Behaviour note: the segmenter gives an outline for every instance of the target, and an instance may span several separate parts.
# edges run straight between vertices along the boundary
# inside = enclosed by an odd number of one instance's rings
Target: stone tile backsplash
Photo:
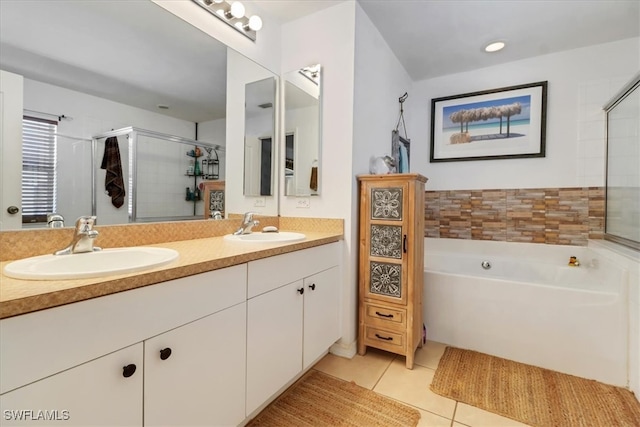
[[[573,188],[514,189],[426,191],[425,196],[425,237],[522,242],[585,246],[588,239],[602,239],[604,230],[604,187],[581,187]]]

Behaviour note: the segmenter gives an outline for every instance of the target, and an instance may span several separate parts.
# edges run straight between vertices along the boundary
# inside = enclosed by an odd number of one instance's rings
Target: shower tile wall
[[[583,187],[574,188],[515,189],[427,191],[425,201],[425,236],[435,238],[449,238],[559,244],[583,246],[587,244],[587,239],[602,239],[604,228],[604,187]]]

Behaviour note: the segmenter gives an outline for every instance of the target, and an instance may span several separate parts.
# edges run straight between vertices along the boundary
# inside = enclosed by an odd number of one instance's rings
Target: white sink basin
[[[307,237],[304,234],[295,232],[284,232],[269,232],[265,233],[261,232],[254,232],[249,234],[239,235],[225,235],[224,239],[228,241],[255,243],[276,243],[302,241]]]
[[[131,247],[127,248],[116,248],[93,252],[65,255],[45,255],[28,258],[12,262],[6,265],[4,269],[4,274],[9,277],[20,279],[35,280],[58,280],[88,278],[127,273],[145,270],[167,264],[178,258],[178,252],[167,248],[145,247]]]

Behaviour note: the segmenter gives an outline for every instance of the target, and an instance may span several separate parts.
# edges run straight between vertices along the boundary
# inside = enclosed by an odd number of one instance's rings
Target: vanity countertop
[[[97,278],[54,281],[23,280],[10,278],[2,274],[0,278],[0,319],[111,294],[218,269],[272,256],[339,241],[343,238],[341,233],[329,231],[322,232],[301,230],[306,236],[306,240],[289,243],[239,243],[224,241],[222,236],[191,240],[178,241],[147,245],[146,246],[171,248],[179,252],[179,258],[170,264],[140,272],[108,276]],[[0,262],[0,271],[4,272],[4,266],[11,261]]]

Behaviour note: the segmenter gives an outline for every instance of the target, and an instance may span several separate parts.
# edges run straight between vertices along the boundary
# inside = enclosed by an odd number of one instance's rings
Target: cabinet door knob
[[[130,377],[135,373],[136,369],[136,365],[134,364],[130,364],[123,367],[123,376],[126,378]]]
[[[407,235],[404,235],[403,238],[403,252],[406,253],[407,253]]]
[[[169,358],[171,356],[172,352],[171,348],[167,348],[169,347],[160,350],[160,358],[161,360],[165,360]]]
[[[314,282],[313,284],[309,285],[309,287],[311,290],[315,290],[316,286]]]
[[[299,289],[296,290],[302,295],[304,293],[304,289],[303,287]]]

